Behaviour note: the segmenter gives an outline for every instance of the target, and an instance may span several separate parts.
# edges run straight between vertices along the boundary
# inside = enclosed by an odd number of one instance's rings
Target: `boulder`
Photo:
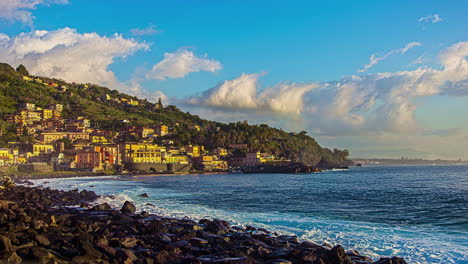
[[[218,235],[222,235],[229,232],[230,228],[230,224],[227,222],[222,220],[214,219],[214,220],[208,223],[205,229],[207,231],[214,233]]]
[[[120,210],[121,212],[125,213],[129,213],[134,214],[136,211],[136,207],[132,202],[126,201]]]
[[[376,264],[407,264],[407,263],[404,259],[397,257],[393,257],[391,258],[382,258],[375,262],[373,263]]]
[[[112,210],[111,206],[107,203],[103,203],[98,205],[97,205],[92,208],[91,210],[94,211],[108,211]]]
[[[1,235],[0,236],[0,251],[5,251],[9,252],[14,251],[14,247],[11,242],[11,241],[8,237]]]

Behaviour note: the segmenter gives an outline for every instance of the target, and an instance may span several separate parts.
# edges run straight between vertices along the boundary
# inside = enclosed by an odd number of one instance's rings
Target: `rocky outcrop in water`
[[[239,264],[262,263],[276,264],[299,263],[324,264],[404,264],[405,260],[398,258],[384,258],[376,262],[354,251],[346,251],[340,246],[321,246],[308,241],[300,241],[294,236],[281,236],[263,229],[249,226],[244,228],[231,226],[228,222],[221,220],[211,220],[203,219],[197,222],[191,220],[167,218],[142,212],[135,215],[135,206],[127,201],[120,210],[112,210],[108,204],[100,204],[92,207],[87,205],[98,197],[94,192],[73,190],[69,192],[17,186],[9,189],[0,190],[0,263],[140,263],[144,264],[159,263],[204,263]],[[66,206],[81,204],[84,208],[67,208]]]

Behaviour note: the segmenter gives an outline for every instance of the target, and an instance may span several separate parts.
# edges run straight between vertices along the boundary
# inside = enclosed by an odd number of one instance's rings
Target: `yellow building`
[[[42,118],[43,120],[47,119],[51,119],[53,116],[53,110],[47,109],[43,109],[42,112]]]
[[[89,140],[90,136],[89,133],[75,132],[70,132],[66,134],[66,136],[69,140],[73,142],[74,141],[80,139]]]
[[[168,134],[168,127],[164,125],[158,125],[157,128],[157,132],[158,136],[164,136]]]
[[[189,163],[188,161],[188,157],[184,155],[177,155],[169,156],[169,155],[164,157],[164,162],[167,163],[187,164]]]
[[[139,101],[137,100],[130,99],[128,102],[129,105],[138,106],[139,105]]]
[[[23,76],[23,80],[28,81],[33,81],[33,79],[27,76]]]
[[[10,165],[10,164],[14,163],[14,155],[11,153],[9,149],[4,148],[0,148],[0,166]]]
[[[66,133],[41,133],[40,137],[39,135],[39,140],[42,142],[49,143],[62,139],[66,137]]]
[[[204,146],[195,146],[189,145],[186,149],[187,154],[190,156],[194,157],[198,157],[202,154],[204,150]]]
[[[162,163],[163,155],[167,148],[155,144],[143,143],[128,143],[120,145],[120,152],[122,156],[122,161],[125,163]]]
[[[213,169],[218,170],[226,170],[228,169],[228,165],[227,161],[221,160],[215,160],[212,162],[213,168]]]
[[[227,156],[229,154],[227,150],[228,149],[218,147],[218,148],[215,149],[214,152],[216,154],[219,156]]]
[[[104,136],[100,136],[94,135],[95,136],[91,136],[91,139],[92,143],[106,143],[108,142],[106,138]]]
[[[141,127],[139,133],[141,138],[147,138],[154,135],[154,129],[151,128]]]
[[[54,148],[52,144],[46,144],[36,143],[32,145],[32,153],[35,157],[36,156],[42,153],[46,153],[48,154],[53,152],[54,150]]]

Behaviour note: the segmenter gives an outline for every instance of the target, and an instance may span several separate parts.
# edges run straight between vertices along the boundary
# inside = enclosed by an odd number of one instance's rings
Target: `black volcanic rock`
[[[132,202],[126,201],[120,210],[121,212],[126,213],[130,213],[132,214],[136,212],[136,207]]]
[[[134,214],[134,205],[129,202],[124,203],[122,211],[112,210],[108,204],[99,204],[89,210],[67,208],[66,206],[93,202],[96,196],[93,192],[61,191],[18,186],[8,190],[0,190],[0,263],[163,263],[226,263],[247,264],[251,263],[334,264],[372,264],[371,260],[355,251],[345,252],[341,246],[327,248],[308,241],[300,241],[294,236],[280,236],[263,229],[252,227],[231,227],[228,222],[217,219],[211,221],[204,218],[198,222],[185,219],[163,218],[156,215],[144,214],[149,220],[142,218],[142,214]],[[407,264],[402,258],[395,257],[381,259],[373,264]]]
[[[103,203],[95,206],[90,210],[95,211],[107,211],[112,210],[111,206],[110,205],[106,203]]]

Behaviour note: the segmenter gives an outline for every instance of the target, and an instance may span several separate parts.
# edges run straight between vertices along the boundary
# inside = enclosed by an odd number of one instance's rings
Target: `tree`
[[[17,72],[25,76],[29,76],[29,73],[26,68],[23,64],[20,64],[16,69]]]

